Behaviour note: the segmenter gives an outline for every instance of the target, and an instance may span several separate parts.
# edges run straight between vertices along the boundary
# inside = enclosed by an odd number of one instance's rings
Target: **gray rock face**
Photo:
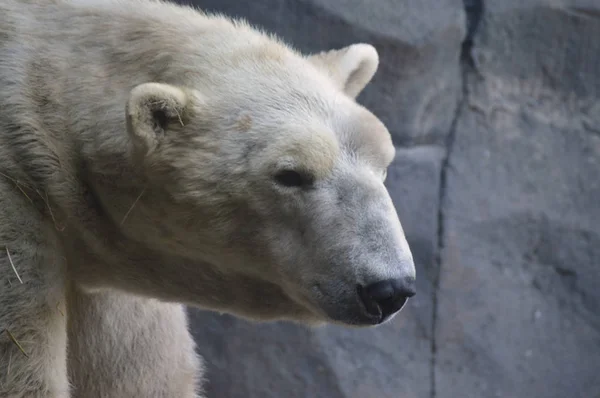
[[[466,102],[457,124],[447,174],[447,189],[443,205],[444,229],[436,341],[436,387],[439,396],[483,397],[600,397],[598,370],[600,363],[600,162],[600,42],[594,38],[600,37],[600,3],[589,1],[558,7],[547,1],[527,2],[505,1],[489,4],[474,41],[473,54],[478,73],[469,75]]]
[[[447,199],[444,204],[445,228],[436,326],[436,384],[439,396],[566,397],[596,397],[600,390],[597,370],[600,363],[600,292],[597,287],[600,282],[600,185],[598,179],[600,164],[599,138],[584,129],[577,111],[563,108],[557,103],[553,114],[524,103],[533,99],[524,95],[518,103],[503,96],[490,103],[489,98],[497,89],[478,87],[481,93],[473,94],[468,103],[477,110],[467,110],[457,125],[456,140],[449,165]]]
[[[315,330],[292,324],[254,324],[229,316],[191,310],[191,326],[208,366],[208,397],[370,397],[425,397],[600,398],[600,202],[600,2],[596,0],[511,0],[483,2],[476,0],[310,0],[180,0],[194,3],[202,8],[242,17],[277,33],[302,51],[314,52],[362,41],[376,45],[382,61],[375,79],[359,99],[387,124],[399,149],[386,183],[399,213],[417,264],[418,294],[392,323],[375,329],[359,330],[330,326]]]
[[[285,397],[302,398],[309,397],[348,398],[378,397],[391,398],[403,397],[412,398],[428,396],[430,387],[429,374],[430,364],[427,356],[423,357],[423,353],[429,353],[429,333],[420,322],[419,305],[410,305],[397,320],[386,327],[375,330],[355,330],[332,326],[314,330],[290,324],[252,324],[226,315],[218,316],[209,313],[193,312],[191,318],[194,334],[199,345],[199,352],[208,360],[207,389],[207,397]]]

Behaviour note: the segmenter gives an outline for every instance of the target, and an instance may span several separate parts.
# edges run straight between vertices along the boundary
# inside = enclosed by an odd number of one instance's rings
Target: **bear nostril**
[[[379,316],[382,321],[402,308],[406,302],[408,298],[414,296],[416,292],[414,278],[390,279],[377,282],[364,287],[359,285],[357,289],[359,295],[367,311],[372,315]]]

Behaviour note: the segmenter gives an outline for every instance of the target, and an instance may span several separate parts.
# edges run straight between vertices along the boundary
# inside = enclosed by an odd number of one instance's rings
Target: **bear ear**
[[[343,91],[350,97],[355,98],[371,80],[377,70],[379,62],[379,57],[376,49],[371,45],[362,43],[358,43],[336,50],[332,50],[311,55],[308,58],[313,64],[324,71],[338,86]]]
[[[152,151],[161,140],[175,124],[183,127],[187,108],[190,102],[189,94],[180,88],[171,85],[160,83],[145,83],[137,86],[131,90],[126,108],[127,127],[136,147],[142,147],[147,152]]]

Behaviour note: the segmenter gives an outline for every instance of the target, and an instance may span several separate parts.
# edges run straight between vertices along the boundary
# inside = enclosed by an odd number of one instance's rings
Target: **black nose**
[[[398,311],[402,308],[408,299],[416,294],[415,279],[411,277],[408,278],[390,279],[381,281],[365,286],[358,286],[358,292],[367,310],[370,314],[379,316],[381,322]]]

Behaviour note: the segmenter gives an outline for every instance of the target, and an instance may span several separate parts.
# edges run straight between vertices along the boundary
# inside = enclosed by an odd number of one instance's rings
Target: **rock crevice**
[[[483,0],[463,0],[465,9],[466,21],[466,34],[461,46],[460,60],[461,84],[461,94],[458,100],[450,128],[445,141],[445,155],[442,161],[440,172],[439,199],[439,204],[437,216],[437,238],[438,246],[436,256],[436,271],[433,282],[432,299],[432,314],[431,363],[430,378],[431,384],[431,398],[437,398],[436,378],[437,350],[436,332],[438,305],[438,295],[442,263],[442,253],[444,245],[444,207],[448,183],[447,172],[457,131],[457,125],[464,108],[468,103],[469,93],[468,74],[473,72],[476,68],[472,52],[475,37],[484,9]]]

